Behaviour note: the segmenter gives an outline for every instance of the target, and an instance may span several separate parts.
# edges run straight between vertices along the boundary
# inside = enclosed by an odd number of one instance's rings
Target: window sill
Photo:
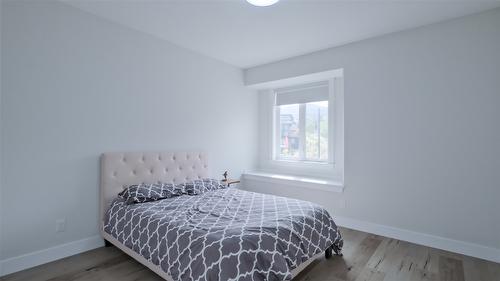
[[[307,177],[295,176],[280,174],[261,172],[247,172],[242,175],[244,180],[255,180],[269,183],[290,185],[293,186],[300,187],[317,190],[339,193],[343,193],[344,189],[344,185],[339,181],[328,180],[324,179]]]
[[[315,180],[332,179],[340,179],[342,174],[342,170],[332,163],[304,162],[299,163],[290,161],[282,160],[268,160],[267,162],[263,162],[260,169],[259,173],[261,172],[269,174],[275,174],[288,176],[291,175],[307,175],[306,178]],[[336,183],[341,183],[341,181],[336,181]]]

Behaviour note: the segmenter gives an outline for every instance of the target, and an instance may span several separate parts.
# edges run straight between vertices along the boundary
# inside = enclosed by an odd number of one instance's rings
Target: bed
[[[184,195],[151,202],[129,204],[116,196],[127,186],[140,183],[170,182],[177,185],[209,177],[209,169],[206,154],[198,152],[129,152],[125,153],[104,153],[101,158],[101,202],[100,206],[101,234],[106,241],[114,245],[168,281],[187,280],[290,280],[317,258],[324,255],[328,258],[341,252],[343,240],[328,212],[321,207],[310,202],[250,192],[229,187],[213,190],[196,195]]]

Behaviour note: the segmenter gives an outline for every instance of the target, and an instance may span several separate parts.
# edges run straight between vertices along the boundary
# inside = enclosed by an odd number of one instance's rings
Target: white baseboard
[[[0,276],[2,276],[26,269],[63,258],[80,253],[100,247],[104,246],[104,242],[102,237],[98,235],[76,241],[71,242],[46,249],[7,259],[0,261]]]
[[[465,255],[500,263],[500,249],[492,248],[472,243],[426,234],[398,228],[367,222],[349,218],[334,217],[335,222],[340,226],[352,229],[370,233],[422,245]]]

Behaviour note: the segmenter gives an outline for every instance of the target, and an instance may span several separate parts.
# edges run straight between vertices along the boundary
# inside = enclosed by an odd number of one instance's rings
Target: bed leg
[[[105,244],[105,247],[111,247],[114,245],[112,243],[106,240],[104,240]]]
[[[326,259],[330,259],[333,255],[333,251],[332,247],[328,247],[325,251],[325,257]]]

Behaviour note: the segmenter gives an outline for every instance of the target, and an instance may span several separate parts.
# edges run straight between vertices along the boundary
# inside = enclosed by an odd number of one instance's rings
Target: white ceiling
[[[164,39],[184,47],[242,68],[246,68],[316,51],[393,32],[433,23],[494,8],[500,6],[500,1],[412,1],[408,0],[388,1],[281,0],[278,4],[268,7],[253,7],[244,0],[193,0],[171,1],[167,0],[145,1],[122,1],[118,0],[96,1],[68,0],[67,3],[94,14]]]

